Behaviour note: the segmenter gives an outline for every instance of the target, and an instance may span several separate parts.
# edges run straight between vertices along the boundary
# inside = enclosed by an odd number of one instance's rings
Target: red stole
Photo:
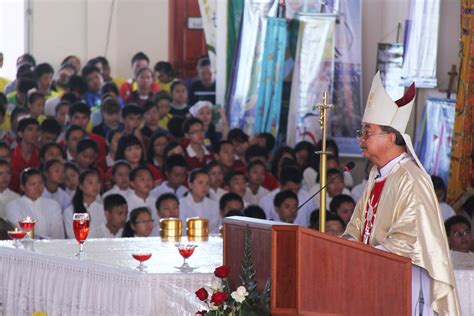
[[[362,240],[365,244],[369,244],[370,240],[370,236],[372,231],[378,209],[378,205],[380,198],[386,179],[374,183],[369,199],[367,203],[364,222],[362,234]]]

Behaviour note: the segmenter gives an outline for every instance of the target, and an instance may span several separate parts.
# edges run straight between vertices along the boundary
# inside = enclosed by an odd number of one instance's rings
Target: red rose
[[[205,301],[208,297],[208,292],[203,288],[199,288],[201,289],[198,289],[195,293],[198,298],[202,301]]]
[[[225,265],[223,266],[217,267],[214,272],[214,275],[219,278],[223,279],[228,277],[230,271],[230,267]]]
[[[220,305],[227,300],[228,296],[227,293],[223,292],[216,292],[212,294],[211,299],[211,304],[212,302],[215,306],[219,306]]]

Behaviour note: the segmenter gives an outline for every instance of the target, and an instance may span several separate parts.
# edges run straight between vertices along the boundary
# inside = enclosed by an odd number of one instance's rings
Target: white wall
[[[84,64],[88,59],[104,54],[108,59],[112,68],[112,75],[127,78],[131,76],[130,63],[131,58],[137,51],[143,51],[149,56],[152,66],[159,60],[168,60],[168,0],[116,0],[112,9],[113,0],[33,0],[32,5],[31,52],[39,62],[49,61],[56,70],[64,57],[68,55],[77,55]],[[109,18],[112,13],[112,20],[108,49],[106,53],[107,34]]]

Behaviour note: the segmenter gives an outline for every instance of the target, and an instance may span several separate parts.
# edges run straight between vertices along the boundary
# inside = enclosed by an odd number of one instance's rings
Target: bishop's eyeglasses
[[[370,133],[366,130],[356,130],[356,136],[359,140],[366,141],[369,137],[379,135],[389,134],[387,132],[371,133]]]

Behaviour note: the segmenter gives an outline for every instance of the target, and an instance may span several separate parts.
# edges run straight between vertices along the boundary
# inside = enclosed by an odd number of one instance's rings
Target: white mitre
[[[406,144],[406,149],[420,167],[425,170],[423,166],[420,162],[414,150],[410,136],[405,133],[407,126],[415,100],[416,93],[415,82],[411,85],[400,99],[393,101],[383,86],[379,73],[378,71],[373,80],[370,92],[369,93],[362,121],[367,123],[385,126],[389,126],[400,132]]]

